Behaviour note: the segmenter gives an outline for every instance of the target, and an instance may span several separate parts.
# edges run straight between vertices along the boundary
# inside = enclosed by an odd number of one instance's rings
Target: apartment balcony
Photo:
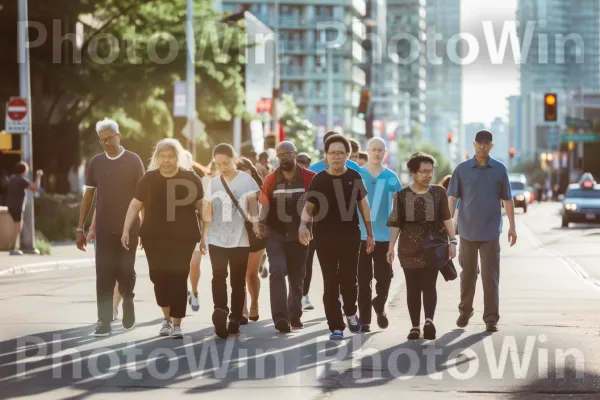
[[[306,78],[306,74],[307,70],[303,67],[294,65],[281,65],[281,71],[282,79],[291,80],[303,80]]]
[[[364,71],[359,67],[357,65],[353,65],[351,71],[352,81],[358,85],[363,86],[367,85],[366,84],[366,75]]]

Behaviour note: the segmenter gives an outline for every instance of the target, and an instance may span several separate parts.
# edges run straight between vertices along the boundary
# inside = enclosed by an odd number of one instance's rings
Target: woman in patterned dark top
[[[449,259],[455,258],[456,252],[456,241],[452,224],[446,191],[443,186],[431,185],[431,181],[433,177],[435,161],[432,156],[419,152],[412,155],[407,164],[408,169],[413,177],[413,184],[395,193],[392,212],[387,223],[391,227],[389,247],[387,255],[389,264],[394,261],[394,247],[399,236],[398,249],[398,256],[405,275],[407,292],[407,303],[412,324],[408,339],[417,340],[420,336],[421,293],[422,293],[425,318],[425,324],[423,330],[425,339],[431,340],[435,339],[436,330],[433,321],[437,300],[436,283],[439,269],[428,265],[421,249],[421,243],[425,237],[434,232],[444,229],[450,238]]]

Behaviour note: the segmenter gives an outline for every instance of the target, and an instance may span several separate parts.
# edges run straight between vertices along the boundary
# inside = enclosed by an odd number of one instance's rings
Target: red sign
[[[262,98],[258,100],[256,108],[257,109],[257,113],[271,113],[271,99],[267,98]]]
[[[8,104],[7,109],[7,115],[11,120],[15,121],[19,121],[25,118],[27,115],[28,110],[27,103],[24,98],[11,98]]]

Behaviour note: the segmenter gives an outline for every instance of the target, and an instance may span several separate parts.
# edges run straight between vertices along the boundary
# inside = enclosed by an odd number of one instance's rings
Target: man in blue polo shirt
[[[402,188],[397,175],[391,170],[382,165],[386,152],[385,142],[380,138],[372,138],[367,145],[368,163],[359,169],[367,192],[367,198],[371,208],[372,227],[375,241],[374,251],[369,255],[366,251],[367,232],[361,217],[360,219],[361,237],[361,244],[358,271],[358,285],[359,289],[358,302],[362,332],[369,332],[373,307],[377,316],[377,325],[384,330],[388,325],[388,321],[385,311],[385,306],[393,273],[392,266],[387,262],[386,255],[390,238],[390,229],[387,225],[387,220],[391,212],[394,194]],[[376,281],[376,297],[372,299],[372,281],[374,277]]]
[[[493,147],[493,138],[491,132],[482,129],[476,135],[474,144],[475,152],[474,158],[464,161],[456,167],[449,185],[449,207],[453,217],[459,198],[461,202],[459,215],[460,243],[459,261],[462,267],[461,278],[461,300],[459,306],[459,316],[456,323],[459,328],[466,327],[473,314],[473,302],[477,280],[479,255],[481,259],[481,270],[484,293],[484,307],[483,318],[488,332],[496,332],[499,318],[499,290],[500,246],[499,238],[502,228],[501,203],[503,203],[509,222],[508,240],[511,247],[517,242],[514,215],[514,205],[507,170],[504,164],[492,158],[489,154]]]
[[[310,301],[308,294],[312,277],[312,266],[315,252],[314,241],[311,241],[308,247],[305,276],[303,286],[303,293],[302,304],[303,310],[312,310],[314,308]],[[308,169],[316,174],[325,170],[329,167],[325,159],[319,161],[309,167]],[[355,162],[348,158],[346,161],[346,167],[347,167],[360,172],[360,166]],[[330,136],[338,134],[340,133],[333,131],[328,131],[323,138],[323,144]]]

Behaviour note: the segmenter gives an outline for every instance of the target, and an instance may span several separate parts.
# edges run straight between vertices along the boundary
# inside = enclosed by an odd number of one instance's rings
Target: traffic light
[[[469,152],[465,152],[465,160],[467,160],[471,157],[470,156]]]
[[[545,121],[557,121],[557,97],[555,93],[546,93],[544,97],[544,117]]]
[[[448,132],[447,135],[447,143],[450,144],[452,143],[453,136],[451,132]]]
[[[512,146],[509,150],[509,156],[512,160],[514,158],[515,154],[515,148],[513,147]]]
[[[362,89],[360,97],[360,101],[357,112],[360,119],[365,119],[368,109],[369,103],[371,96],[371,92],[367,89]]]

